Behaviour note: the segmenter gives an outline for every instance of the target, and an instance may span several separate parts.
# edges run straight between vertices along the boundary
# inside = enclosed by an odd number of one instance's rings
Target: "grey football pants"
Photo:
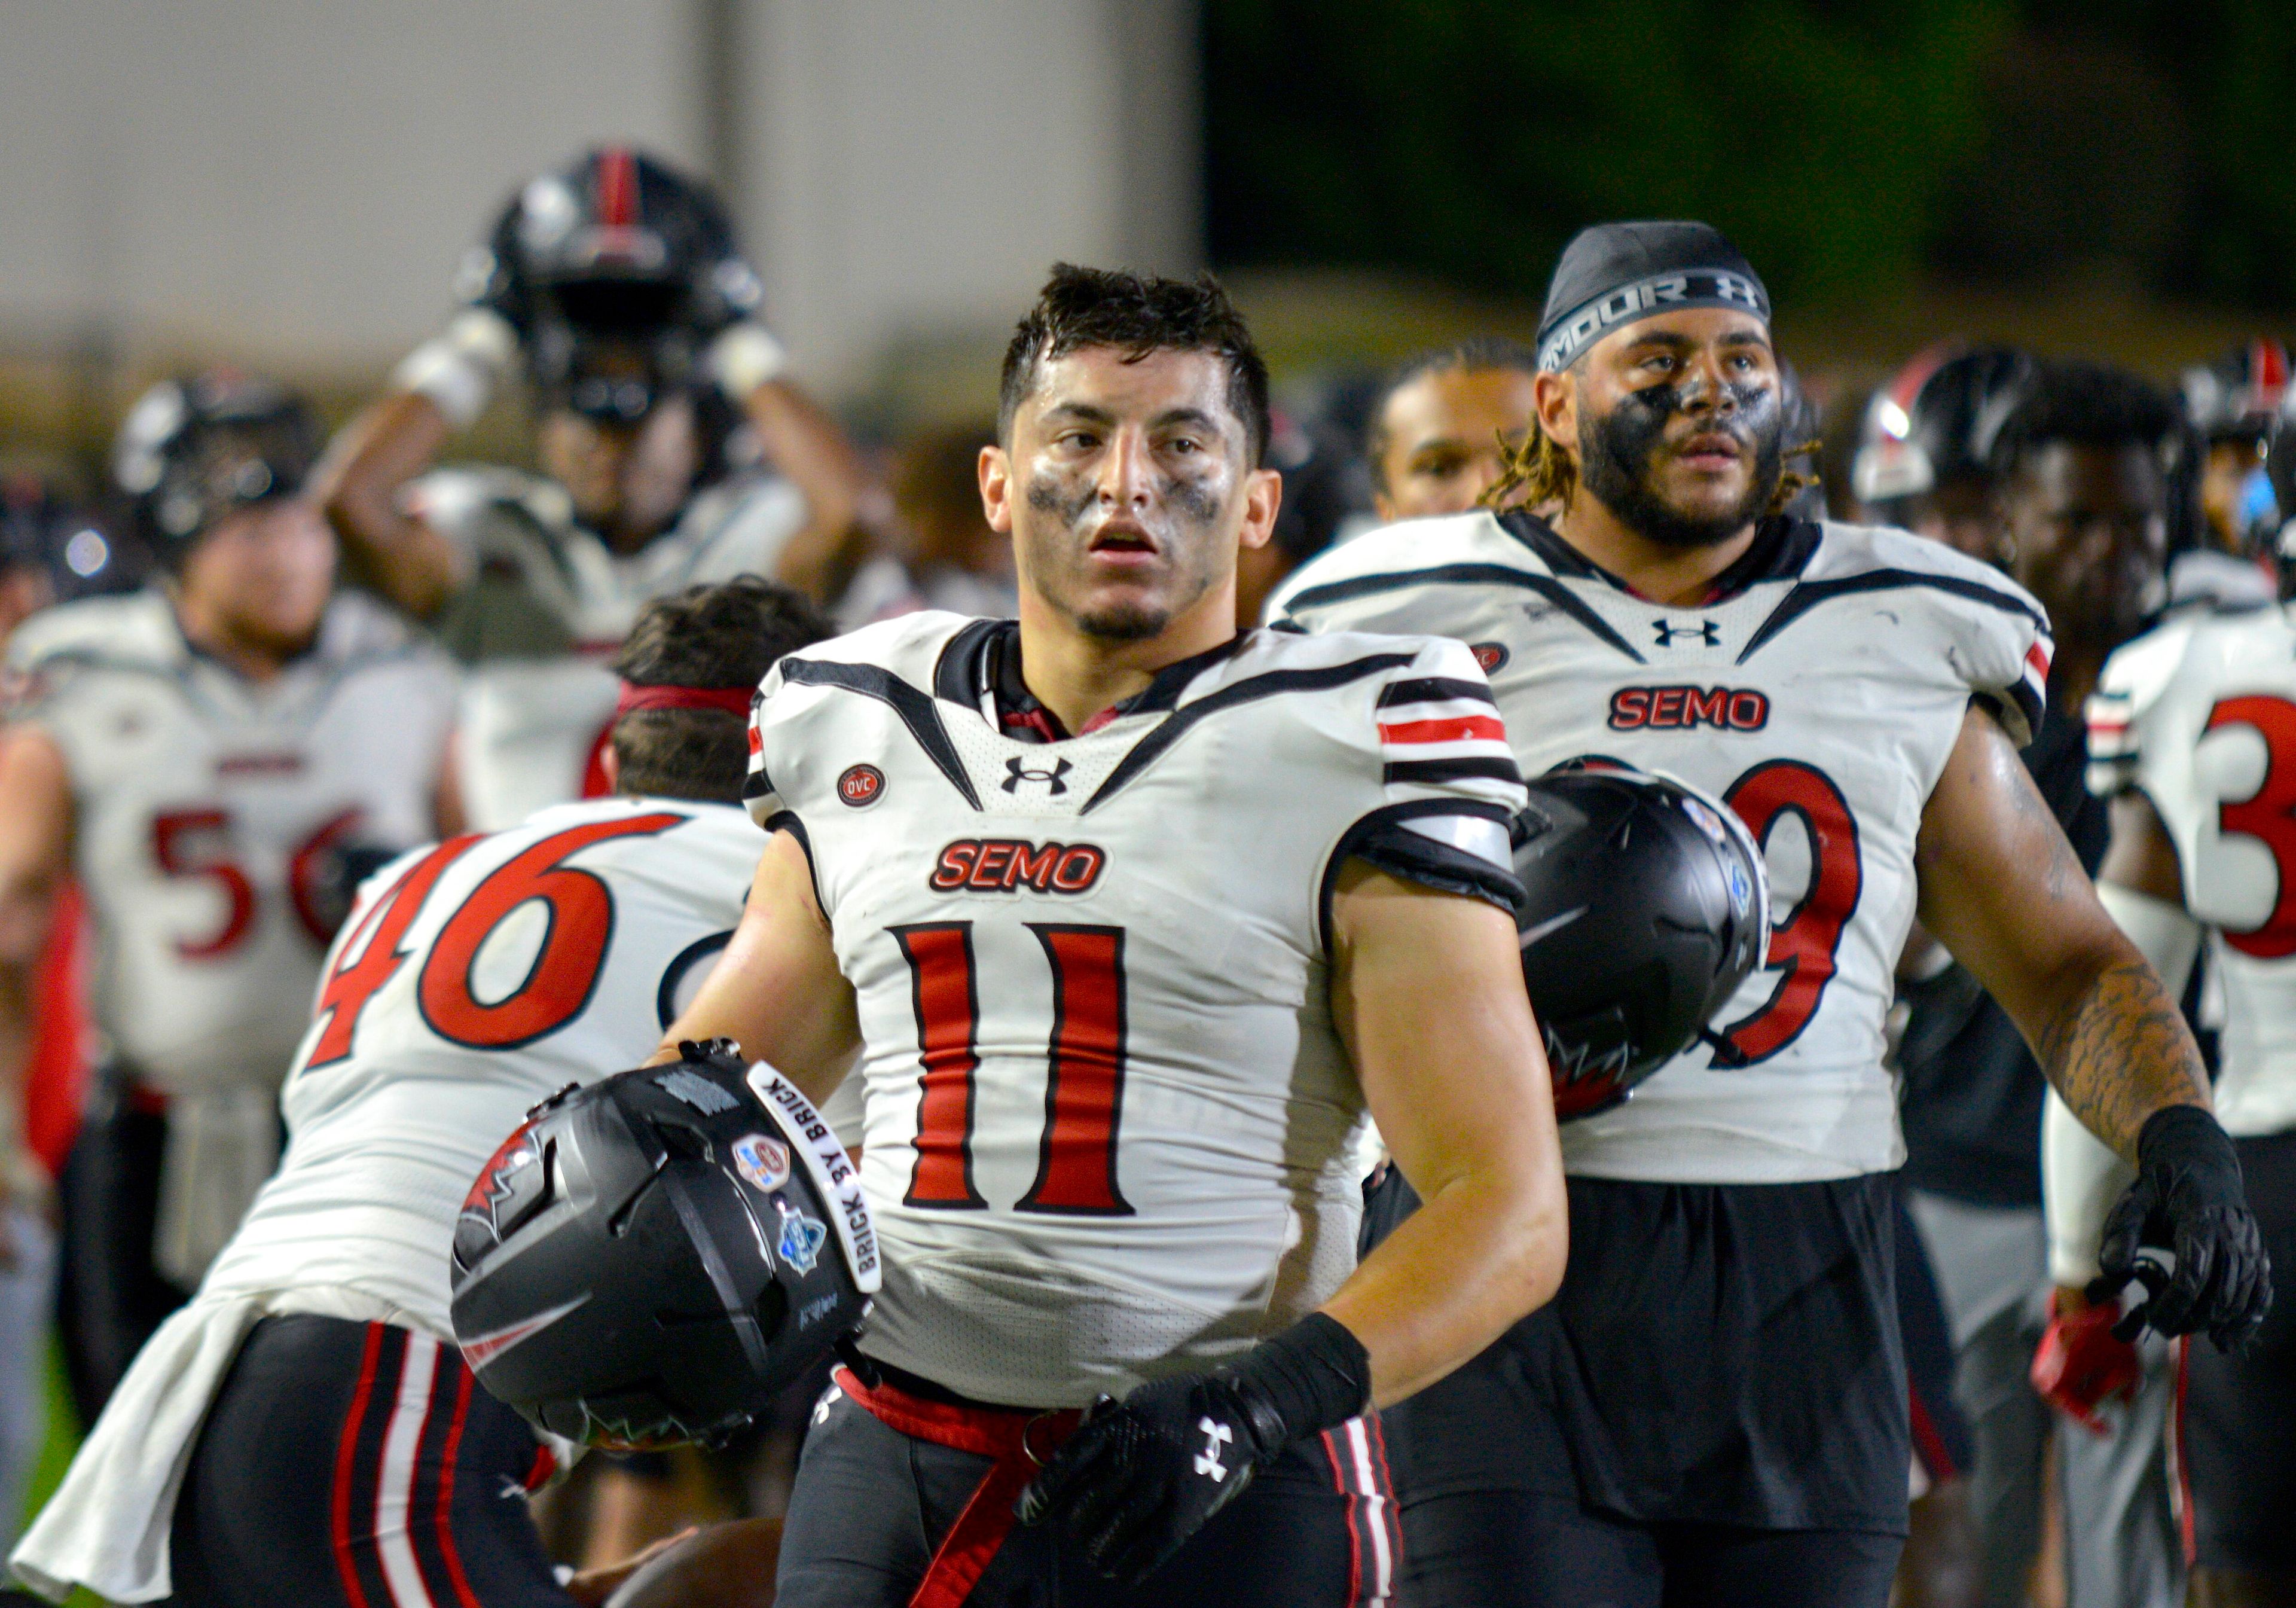
[[[2031,1566],[2040,1546],[2042,1473],[2051,1440],[2059,1446],[2069,1608],[2177,1608],[2185,1594],[2182,1553],[2168,1479],[2165,1432],[2175,1390],[2171,1348],[2147,1336],[2144,1382],[2136,1401],[2109,1404],[2102,1412],[2112,1432],[2102,1439],[2054,1414],[2030,1386],[2029,1367],[2047,1321],[2048,1290],[2045,1223],[2038,1209],[1982,1207],[1923,1192],[1910,1192],[1909,1206],[1936,1271],[1957,1356],[1955,1397],[1969,1421],[1976,1446],[1969,1505],[1977,1535],[1979,1600],[1986,1608],[2022,1608]]]

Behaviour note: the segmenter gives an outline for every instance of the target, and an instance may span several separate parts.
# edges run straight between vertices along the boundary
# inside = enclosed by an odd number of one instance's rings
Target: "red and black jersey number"
[[[1862,866],[1857,825],[1843,792],[1824,772],[1797,760],[1775,760],[1755,766],[1734,782],[1725,797],[1764,849],[1782,816],[1798,816],[1809,842],[1808,887],[1789,917],[1774,923],[1765,964],[1780,974],[1771,997],[1759,1011],[1710,1036],[1716,1065],[1742,1066],[1774,1056],[1792,1043],[1814,1018],[1838,965],[1838,949],[1862,894]]]
[[[2224,941],[2241,953],[2260,959],[2278,959],[2296,953],[2296,703],[2276,696],[2256,694],[2223,699],[2211,709],[2206,728],[2210,733],[2226,726],[2244,726],[2259,733],[2267,745],[2267,767],[2257,791],[2248,798],[2218,804],[2218,833],[2249,837],[2263,843],[2272,855],[2278,882],[2273,907],[2261,925],[2244,931],[2225,931]]]
[[[1046,1119],[1036,1178],[1013,1209],[1059,1215],[1129,1215],[1133,1210],[1118,1186],[1117,1150],[1126,1055],[1125,932],[1116,927],[1029,923],[1051,966],[1054,1024],[1048,1046]],[[977,1098],[979,992],[971,922],[900,926],[890,930],[910,969],[922,1071],[915,1159],[906,1205],[951,1210],[981,1209],[988,1204],[974,1182],[972,1144]]]
[[[660,833],[688,817],[659,813],[586,824],[543,838],[488,874],[446,920],[432,940],[416,986],[418,1005],[432,1031],[467,1048],[512,1049],[564,1026],[586,1006],[604,962],[615,915],[611,890],[595,874],[562,864],[574,854],[603,840]],[[358,1019],[368,1003],[412,956],[404,939],[447,869],[480,839],[472,834],[432,849],[376,900],[350,933],[323,986],[315,1016],[326,1023],[303,1069],[324,1067],[350,1055]],[[537,898],[546,906],[547,927],[527,975],[507,996],[482,1004],[471,990],[471,970],[488,938],[512,912]]]

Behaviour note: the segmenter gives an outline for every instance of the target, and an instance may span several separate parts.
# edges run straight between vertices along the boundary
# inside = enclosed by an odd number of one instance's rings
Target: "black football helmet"
[[[1538,777],[1515,827],[1514,866],[1528,896],[1518,918],[1526,985],[1546,1045],[1558,1118],[1567,1120],[1610,1109],[1697,1038],[1749,974],[1763,963],[1769,935],[1766,865],[1751,834],[1727,806],[1674,779],[1622,768],[1572,766]]]
[[[2033,362],[2024,352],[2000,347],[1968,349],[1948,344],[1928,349],[1906,365],[1868,403],[1851,474],[1853,493],[1861,504],[1879,507],[1927,493],[1948,480],[1988,474],[1993,441],[2033,375]]]
[[[323,446],[324,433],[316,415],[300,398],[266,381],[220,371],[189,379],[166,381],[149,389],[129,410],[114,444],[112,466],[115,483],[128,500],[135,530],[163,564],[178,563],[196,538],[221,518],[239,507],[299,494]]]
[[[457,274],[456,291],[466,301],[500,314],[520,335],[532,377],[546,402],[605,419],[635,420],[668,391],[690,382],[709,339],[761,306],[760,283],[738,250],[731,221],[714,194],[656,160],[619,145],[587,151],[564,168],[533,179],[506,205],[484,244],[469,252]]]
[[[459,1217],[453,1246],[451,1316],[457,1341],[480,1383],[543,1431],[588,1444],[624,1448],[722,1440],[749,1424],[864,1317],[879,1281],[878,1247],[855,1169],[829,1128],[797,1088],[762,1066],[746,1072],[732,1041],[682,1045],[683,1059],[563,1091],[536,1107],[481,1169]]]

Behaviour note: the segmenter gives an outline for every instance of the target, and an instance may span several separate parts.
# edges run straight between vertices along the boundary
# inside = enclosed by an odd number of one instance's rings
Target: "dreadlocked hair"
[[[753,689],[781,656],[834,635],[831,623],[806,599],[789,588],[750,574],[719,584],[696,585],[650,603],[642,611],[611,668],[632,685]],[[618,792],[627,794],[739,803],[748,767],[747,732],[741,716],[718,710],[649,709],[631,710],[616,719],[610,735],[618,767]]]
[[[1568,454],[1535,420],[1520,444],[1499,438],[1502,474],[1480,497],[1477,505],[1496,510],[1511,507],[1568,509],[1578,488],[1578,467]],[[1802,491],[1820,485],[1820,475],[1787,470],[1765,508],[1765,517],[1782,513]],[[1814,457],[1822,448],[1822,441],[1813,439],[1785,450],[1784,458]]]

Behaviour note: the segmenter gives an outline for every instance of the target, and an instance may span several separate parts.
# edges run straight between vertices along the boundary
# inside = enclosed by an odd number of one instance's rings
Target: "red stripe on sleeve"
[[[1431,743],[1474,740],[1505,741],[1505,734],[1503,719],[1489,715],[1444,718],[1435,718],[1394,724],[1380,724],[1379,732],[1383,743]]]

